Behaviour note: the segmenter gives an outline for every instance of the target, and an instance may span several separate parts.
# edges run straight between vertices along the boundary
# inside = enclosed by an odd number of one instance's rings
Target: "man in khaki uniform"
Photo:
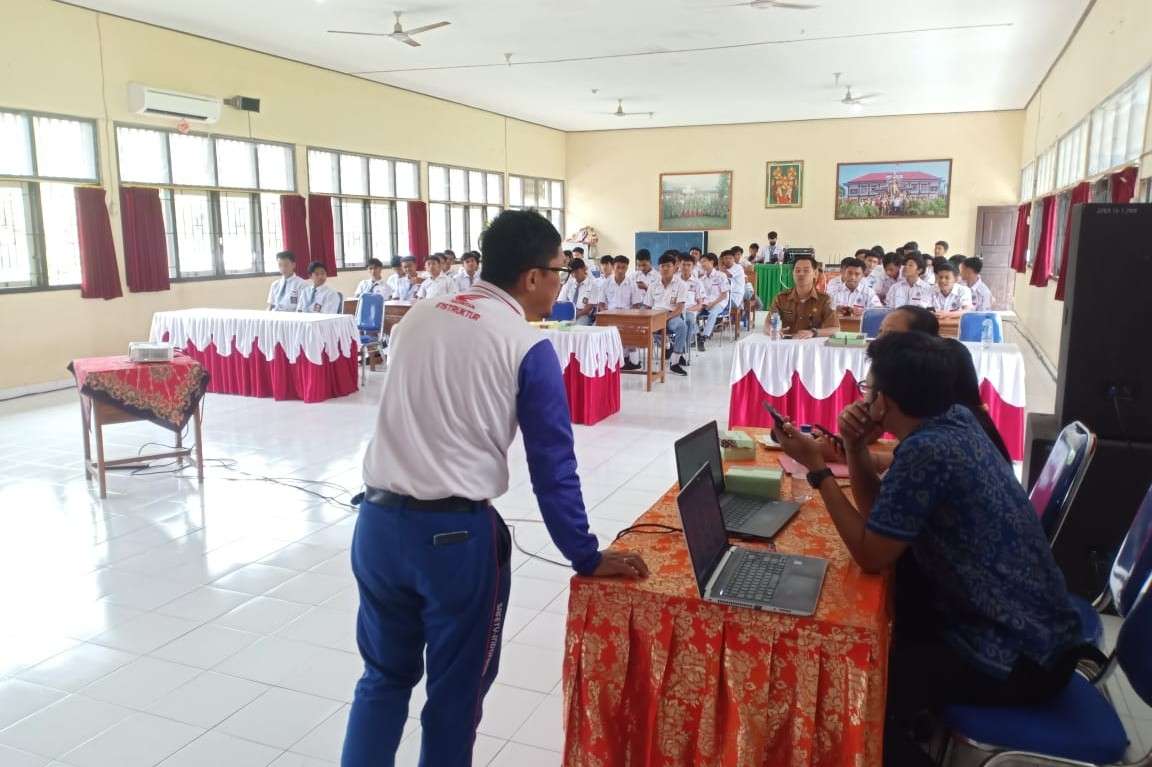
[[[816,289],[815,283],[817,264],[815,258],[809,255],[797,256],[793,266],[794,287],[777,294],[772,303],[765,326],[765,332],[769,332],[769,324],[772,312],[779,312],[781,320],[781,333],[800,339],[831,335],[840,328],[830,296]]]

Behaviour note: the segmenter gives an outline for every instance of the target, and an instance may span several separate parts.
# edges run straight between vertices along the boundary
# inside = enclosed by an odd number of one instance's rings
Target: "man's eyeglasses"
[[[567,267],[530,267],[524,271],[529,271],[533,269],[537,269],[554,272],[561,275],[569,275],[573,271]]]

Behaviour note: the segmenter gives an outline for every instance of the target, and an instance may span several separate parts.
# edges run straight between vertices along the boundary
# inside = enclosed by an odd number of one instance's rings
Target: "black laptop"
[[[812,615],[816,609],[828,565],[827,559],[758,550],[729,545],[714,486],[705,467],[701,468],[680,492],[677,501],[684,533],[700,595],[703,600],[799,615]]]
[[[789,501],[771,501],[757,497],[736,495],[726,492],[718,425],[713,421],[697,429],[676,441],[675,452],[679,485],[683,489],[702,466],[707,465],[719,500],[726,529],[731,534],[746,537],[768,539],[776,535],[798,511],[800,503]]]

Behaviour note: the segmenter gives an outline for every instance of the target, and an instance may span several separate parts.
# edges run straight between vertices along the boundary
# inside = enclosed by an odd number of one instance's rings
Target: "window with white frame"
[[[509,208],[534,208],[550,220],[563,238],[564,235],[565,190],[563,181],[549,179],[518,176],[512,175],[509,179]]]
[[[99,183],[95,123],[91,120],[10,110],[0,110],[0,291],[77,286],[81,280],[75,189],[77,185]]]
[[[1055,178],[1057,147],[1053,146],[1043,153],[1037,160],[1036,167],[1035,196],[1040,197],[1047,195],[1055,188]]]
[[[419,200],[419,163],[414,161],[312,148],[308,151],[309,188],[312,193],[331,195],[336,259],[339,267],[363,266],[370,258],[378,258],[387,265],[395,257],[409,255],[408,220],[408,200]]]
[[[280,219],[280,194],[295,192],[295,153],[292,145],[196,133],[183,133],[162,129],[120,125],[116,129],[117,156],[121,183],[159,187],[168,247],[169,274],[172,279],[203,278],[276,272],[276,253],[284,248]]]
[[[1057,147],[1056,175],[1055,188],[1062,189],[1077,183],[1086,176],[1086,166],[1088,143],[1089,124],[1086,119],[1059,140]]]
[[[1025,202],[1031,200],[1034,194],[1036,169],[1035,161],[1021,170],[1020,193],[1020,201]]]
[[[429,224],[430,248],[434,253],[452,249],[457,255],[470,250],[479,250],[481,232],[503,210],[504,196],[504,178],[502,173],[429,163],[428,168],[429,200]]]
[[[1090,116],[1091,130],[1088,153],[1088,175],[1094,175],[1135,161],[1140,157],[1143,147],[1152,79],[1152,68],[1134,78],[1094,110]]]

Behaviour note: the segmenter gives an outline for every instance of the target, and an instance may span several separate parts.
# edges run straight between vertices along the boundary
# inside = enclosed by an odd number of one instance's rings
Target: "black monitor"
[[[702,426],[676,441],[674,448],[677,467],[679,486],[684,488],[701,467],[707,464],[710,468],[716,495],[722,494],[725,490],[723,474],[723,467],[717,422],[713,421]]]

